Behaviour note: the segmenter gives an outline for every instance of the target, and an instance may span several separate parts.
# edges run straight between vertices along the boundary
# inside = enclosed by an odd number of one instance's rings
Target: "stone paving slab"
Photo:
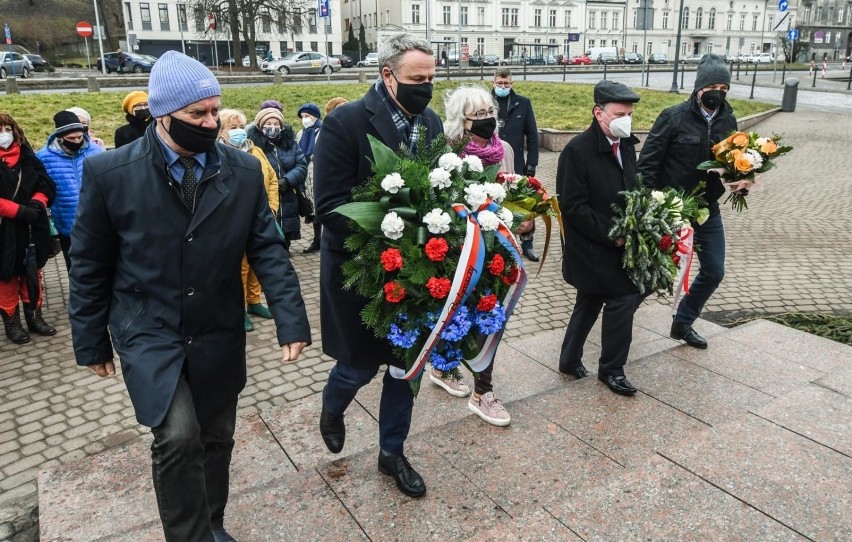
[[[469,418],[444,428],[429,440],[430,444],[444,456],[446,460],[462,473],[463,478],[481,489],[504,510],[513,517],[532,513],[544,505],[564,498],[579,486],[590,485],[623,470],[619,465],[554,423],[542,417],[521,401],[507,404],[513,416],[513,424],[504,428],[485,425],[477,418]]]
[[[462,542],[579,542],[583,540],[545,510],[540,510],[502,523],[492,528],[483,530]]]
[[[850,476],[852,469],[852,458],[834,452],[830,449],[758,417],[749,416],[693,438],[663,447],[661,454],[675,463],[799,533],[813,540],[852,540],[852,517],[849,513],[852,491]]]
[[[653,398],[709,425],[716,426],[742,415],[773,400],[772,396],[737,382],[700,366],[664,352],[651,356],[629,372],[631,383]]]
[[[333,491],[355,518],[372,542],[394,541],[404,539],[441,542],[469,538],[480,530],[490,528],[510,518],[486,493],[467,481],[451,462],[427,443],[429,436],[418,436],[407,440],[407,453],[412,459],[412,465],[423,475],[427,485],[427,495],[416,500],[402,494],[396,487],[392,478],[377,472],[378,447],[353,456],[349,456],[321,466],[318,470]]]
[[[849,430],[852,426],[852,399],[820,386],[808,385],[754,410],[755,414],[802,436],[819,443],[849,457],[852,457],[852,435]]]
[[[813,382],[816,384],[839,393],[847,397],[852,397],[852,365],[848,365],[831,373],[821,377]]]
[[[807,540],[802,536],[681,468],[656,456],[644,466],[627,472],[607,484],[588,488],[546,509],[585,541],[672,541],[723,540],[727,542],[778,541]]]
[[[548,391],[526,400],[524,404],[539,414],[621,465],[628,467],[644,464],[650,455],[666,442],[675,441],[707,430],[709,426],[668,406],[641,392],[632,397],[626,397],[614,394],[595,378],[589,377],[578,381],[573,385],[560,389]]]

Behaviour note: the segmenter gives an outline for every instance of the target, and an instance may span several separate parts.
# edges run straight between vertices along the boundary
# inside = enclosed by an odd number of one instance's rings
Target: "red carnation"
[[[672,259],[675,265],[675,266],[679,266],[680,260],[680,256],[676,253],[672,255]]]
[[[437,299],[442,299],[448,296],[451,286],[451,281],[446,278],[441,278],[431,277],[426,284],[426,288],[428,289],[431,296]]]
[[[672,246],[672,240],[670,236],[666,235],[661,238],[659,246],[661,250],[665,252],[669,252],[669,251]]]
[[[500,275],[503,271],[505,267],[505,263],[503,258],[500,254],[495,254],[492,260],[488,265],[489,272],[493,275]]]
[[[519,269],[517,266],[513,266],[509,272],[508,275],[509,280],[511,284],[513,284],[517,282],[519,275]]]
[[[540,181],[534,177],[528,175],[527,180],[531,187],[537,191],[544,189]]]
[[[497,298],[495,294],[489,294],[481,297],[477,305],[477,310],[484,312],[488,312],[494,309],[497,303]]]
[[[498,172],[496,179],[497,182],[502,184],[506,182],[506,177],[504,173],[505,172],[500,171],[502,172]]]
[[[380,260],[386,272],[394,271],[402,268],[403,264],[403,260],[400,251],[395,248],[387,248],[381,255]]]
[[[392,281],[385,284],[384,287],[385,296],[387,301],[393,303],[397,303],[401,301],[405,296],[405,288],[395,281]]]
[[[449,249],[447,241],[443,238],[434,237],[427,242],[425,246],[425,251],[427,256],[431,261],[440,262],[444,260]]]

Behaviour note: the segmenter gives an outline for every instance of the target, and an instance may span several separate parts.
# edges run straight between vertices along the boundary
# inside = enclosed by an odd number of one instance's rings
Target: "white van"
[[[600,64],[613,64],[619,62],[618,48],[614,46],[609,47],[593,47],[586,51],[586,55],[592,60],[590,61]]]

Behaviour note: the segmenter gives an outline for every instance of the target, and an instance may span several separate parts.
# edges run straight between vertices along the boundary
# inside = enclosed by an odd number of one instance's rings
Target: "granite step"
[[[498,353],[494,376],[495,390],[514,418],[506,429],[487,425],[469,412],[466,403],[424,380],[406,451],[430,488],[425,498],[415,501],[398,493],[391,478],[376,473],[379,377],[363,389],[347,413],[347,443],[342,455],[327,452],[316,427],[321,398],[319,394],[239,419],[232,470],[232,495],[225,524],[238,539],[251,541],[312,540],[674,540],[697,539],[758,540],[832,539],[848,533],[849,474],[850,470],[849,347],[819,340],[766,321],[727,331],[706,321],[695,324],[700,333],[712,338],[710,349],[699,352],[668,339],[669,308],[650,302],[637,313],[634,342],[627,371],[640,393],[630,399],[614,395],[593,377],[574,382],[555,371],[563,333],[554,331],[506,341]],[[39,473],[41,540],[162,540],[150,478],[148,439]],[[594,368],[600,329],[586,352],[586,367]],[[792,349],[808,344],[800,356]]]

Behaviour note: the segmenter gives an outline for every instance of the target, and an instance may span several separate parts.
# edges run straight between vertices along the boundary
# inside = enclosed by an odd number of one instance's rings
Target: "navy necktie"
[[[195,197],[198,185],[198,180],[195,173],[196,160],[192,157],[180,157],[179,160],[184,168],[184,172],[181,184],[183,199],[191,211],[194,210]]]

